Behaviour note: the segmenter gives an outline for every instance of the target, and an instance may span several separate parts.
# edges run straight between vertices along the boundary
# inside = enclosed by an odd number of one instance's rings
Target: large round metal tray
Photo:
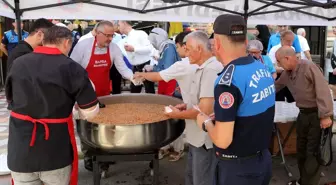
[[[80,140],[94,149],[98,149],[105,152],[120,154],[127,153],[126,154],[147,152],[156,150],[170,143],[179,137],[183,132],[185,128],[185,124],[184,120],[172,119],[148,124],[126,125],[109,125],[93,123],[83,120],[76,120],[77,130]],[[151,104],[174,105],[184,103],[179,99],[167,96],[151,94],[122,94],[120,95],[116,95],[99,98],[100,102],[105,104],[128,103],[147,103]]]

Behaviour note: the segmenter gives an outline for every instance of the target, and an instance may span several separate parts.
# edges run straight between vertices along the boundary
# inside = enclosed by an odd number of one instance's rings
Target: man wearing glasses
[[[89,77],[95,85],[96,91],[98,97],[103,96],[109,95],[111,93],[110,88],[110,69],[113,64],[115,65],[118,71],[123,77],[132,81],[133,76],[133,72],[127,67],[123,59],[123,56],[121,51],[117,45],[111,42],[113,38],[114,32],[114,25],[109,21],[101,21],[97,27],[96,36],[91,38],[86,39],[78,43],[75,47],[71,56],[72,59],[80,64],[84,68],[87,70]]]
[[[272,35],[269,40],[267,51],[268,54],[272,48],[277,45],[280,44],[281,40],[281,32],[287,31],[289,30],[288,26],[282,25],[278,25],[277,28],[278,28],[278,32]],[[298,36],[295,33],[294,40],[292,46],[294,47],[296,52],[298,56],[301,56],[301,47]]]
[[[119,72],[123,77],[132,81],[133,83],[133,74],[131,70],[127,67],[123,59],[122,53],[118,46],[112,42],[113,37],[114,33],[114,25],[109,21],[103,21],[98,23],[95,36],[87,39],[83,40],[76,45],[71,55],[71,58],[78,63],[85,69],[87,70],[89,78],[95,86],[97,97],[110,95],[111,92],[110,87],[110,69],[112,66],[114,64]],[[92,171],[92,159],[87,154],[86,146],[82,142],[82,151],[85,155],[84,160],[86,170]],[[108,166],[104,166],[102,170],[107,170]],[[100,104],[100,108],[104,108],[104,104]]]

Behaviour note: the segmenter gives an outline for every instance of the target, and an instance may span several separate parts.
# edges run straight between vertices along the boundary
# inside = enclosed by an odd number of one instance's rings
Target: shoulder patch
[[[227,109],[231,108],[234,103],[235,100],[232,94],[228,92],[223,92],[219,97],[218,102],[219,100],[219,104],[223,109]]]
[[[218,84],[220,85],[224,85],[229,86],[231,85],[233,75],[235,67],[233,64],[230,64],[224,72],[221,79],[220,80]]]

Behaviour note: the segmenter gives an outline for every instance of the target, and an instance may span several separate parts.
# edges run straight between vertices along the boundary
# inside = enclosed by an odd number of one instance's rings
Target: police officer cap
[[[245,35],[247,30],[246,24],[244,19],[242,16],[229,14],[224,14],[217,17],[214,23],[213,30],[214,28],[214,33],[217,34],[231,36]]]

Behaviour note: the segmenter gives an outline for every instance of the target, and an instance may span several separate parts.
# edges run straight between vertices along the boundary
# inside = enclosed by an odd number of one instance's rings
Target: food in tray
[[[169,119],[164,113],[165,109],[165,105],[154,104],[134,103],[122,103],[118,104],[112,104],[106,105],[105,109],[100,109],[99,114],[95,118],[88,120],[89,122],[101,124],[121,125],[136,124],[144,124],[153,123]]]

